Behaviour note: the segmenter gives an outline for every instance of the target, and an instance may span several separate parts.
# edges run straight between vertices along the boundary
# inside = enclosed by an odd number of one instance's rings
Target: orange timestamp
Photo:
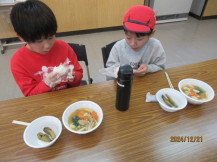
[[[170,138],[170,142],[203,142],[203,137],[201,136],[171,136]]]

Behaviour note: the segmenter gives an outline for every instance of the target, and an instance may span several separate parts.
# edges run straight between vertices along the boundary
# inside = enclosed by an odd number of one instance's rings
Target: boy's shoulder
[[[161,46],[161,44],[160,40],[157,39],[152,37],[152,38],[149,39],[148,43],[147,43],[143,46]],[[125,39],[120,39],[122,40],[117,41],[114,46],[114,47],[119,48],[124,48],[128,46]]]
[[[60,51],[58,50],[63,51],[64,51],[68,49],[70,47],[67,42],[60,40],[56,39],[54,44],[52,52],[53,51],[58,51],[56,50]]]
[[[152,44],[161,44],[161,43],[157,38],[153,38],[153,37],[149,39],[149,43]]]
[[[64,46],[68,46],[68,44],[64,41],[57,39],[55,41],[56,46],[57,45]]]
[[[27,49],[26,45],[24,45],[24,46],[20,48],[16,51],[12,57],[11,61],[12,60],[21,59],[25,57],[30,57],[32,56],[32,52],[31,51]],[[67,43],[61,40],[57,40],[56,38],[54,45],[54,48],[63,49],[67,49],[69,47]]]
[[[150,38],[147,44],[149,46],[156,46],[154,47],[158,46],[162,46],[161,42],[159,42],[161,41],[157,39],[152,37],[153,38]]]
[[[115,47],[119,47],[126,46],[126,40],[124,39],[120,39],[122,40],[118,40],[114,45]]]
[[[30,52],[27,48],[26,45],[25,43],[25,45],[17,50],[12,57],[12,59],[17,58],[28,56],[29,55],[25,55],[28,54]]]
[[[126,42],[125,39],[120,39],[122,40],[119,40],[115,43],[118,44],[124,44]]]

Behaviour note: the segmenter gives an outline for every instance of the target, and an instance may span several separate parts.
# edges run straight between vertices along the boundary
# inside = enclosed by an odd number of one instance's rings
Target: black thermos
[[[129,107],[131,91],[132,82],[133,74],[133,70],[131,66],[129,65],[122,65],[124,66],[120,66],[118,73],[117,84],[116,104],[116,108],[121,111],[124,111],[128,109]]]

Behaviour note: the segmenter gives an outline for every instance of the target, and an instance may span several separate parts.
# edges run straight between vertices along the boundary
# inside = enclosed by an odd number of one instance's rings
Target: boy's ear
[[[25,42],[25,41],[21,36],[16,33],[17,37],[21,40],[19,41]]]
[[[156,31],[156,29],[153,29],[152,33],[151,33],[150,37],[153,37]]]

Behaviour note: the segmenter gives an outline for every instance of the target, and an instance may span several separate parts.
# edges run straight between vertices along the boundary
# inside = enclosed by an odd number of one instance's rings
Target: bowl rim
[[[158,90],[156,94],[156,98],[159,104],[164,106],[165,107],[170,110],[175,110],[176,111],[184,109],[187,105],[187,98],[186,100],[185,96],[183,96],[181,92],[175,89],[169,88],[163,88],[159,90]],[[173,91],[178,94],[184,99],[184,101],[183,99],[184,103],[182,107],[178,108],[169,107],[169,106],[163,103],[158,99],[159,95],[160,92],[165,90],[168,90]]]
[[[67,107],[64,111],[62,117],[62,122],[66,129],[70,131],[71,132],[78,134],[85,134],[89,133],[93,131],[99,127],[103,120],[103,111],[101,107],[96,103],[92,101],[86,100],[79,100],[81,101],[74,102]],[[95,127],[89,130],[80,132],[78,131],[76,131],[70,128],[69,127],[67,124],[66,122],[65,124],[64,116],[65,116],[67,111],[69,110],[71,106],[77,104],[82,103],[80,102],[85,102],[90,103],[96,105],[99,109],[99,110],[102,115],[100,119]]]
[[[24,142],[30,147],[35,148],[43,148],[47,147],[51,145],[58,139],[61,134],[62,130],[62,124],[61,122],[57,117],[53,116],[43,116],[39,117],[33,120],[25,129],[23,135]],[[26,138],[27,132],[29,130],[33,123],[37,122],[42,119],[44,118],[52,118],[56,120],[60,129],[59,133],[57,134],[55,139],[45,145],[41,146],[37,146],[30,144]]]
[[[194,102],[201,103],[205,103],[210,101],[214,99],[215,95],[214,89],[207,83],[201,80],[196,79],[192,78],[186,78],[181,80],[180,80],[178,84],[179,91],[188,99],[192,100]],[[198,100],[190,97],[183,92],[181,88],[181,84],[185,81],[187,80],[190,80],[202,83],[203,84],[204,84],[210,88],[211,92],[212,92],[211,97],[208,98],[210,99],[204,100]]]

